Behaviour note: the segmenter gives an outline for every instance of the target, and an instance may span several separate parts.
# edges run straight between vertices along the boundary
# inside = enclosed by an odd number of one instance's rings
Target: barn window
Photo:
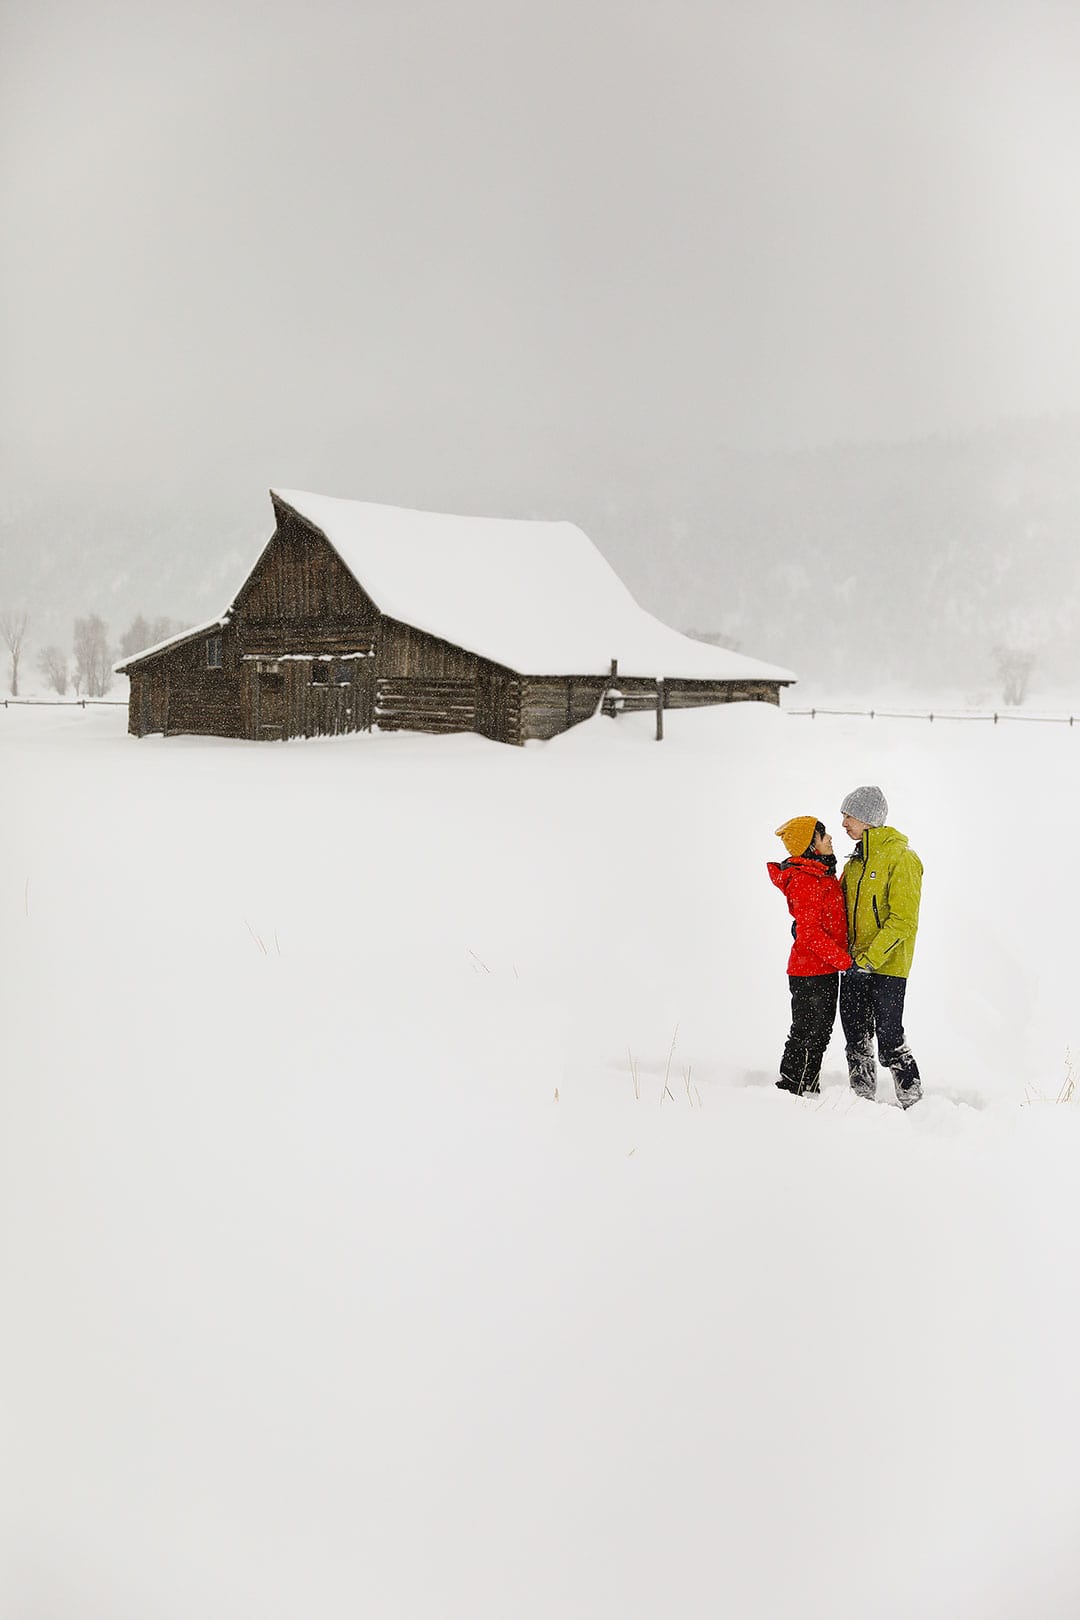
[[[328,685],[330,681],[330,668],[328,663],[316,661],[312,663],[311,678],[313,684]]]
[[[214,635],[207,638],[206,647],[206,653],[207,667],[213,669],[222,669],[222,635]]]
[[[334,668],[334,683],[339,686],[351,685],[353,677],[352,664],[347,661],[338,661]]]

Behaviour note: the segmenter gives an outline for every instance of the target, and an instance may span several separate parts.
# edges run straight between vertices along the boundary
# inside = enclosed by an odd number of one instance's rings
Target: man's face
[[[842,818],[842,826],[853,842],[857,842],[861,839],[863,834],[868,828],[868,824],[846,813]]]

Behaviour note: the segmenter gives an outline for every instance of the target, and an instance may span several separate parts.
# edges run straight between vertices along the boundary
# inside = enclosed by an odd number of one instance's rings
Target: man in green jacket
[[[840,1015],[845,1037],[850,1084],[855,1094],[872,1100],[876,1092],[875,1033],[880,1062],[892,1071],[898,1101],[906,1109],[921,1098],[920,1074],[903,1032],[903,1007],[917,931],[923,866],[903,835],[885,824],[888,804],[879,786],[861,786],[846,796],[841,807],[843,828],[856,843],[842,874],[852,966],[841,978]]]

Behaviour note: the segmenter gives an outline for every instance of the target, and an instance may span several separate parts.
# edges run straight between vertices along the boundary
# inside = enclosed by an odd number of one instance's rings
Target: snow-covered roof
[[[124,673],[128,667],[163,651],[180,645],[199,636],[224,628],[230,615],[227,613],[206,623],[173,635],[116,663],[113,667],[114,673]]]
[[[526,675],[605,675],[616,658],[620,676],[737,680],[793,681],[791,672],[681,635],[642,609],[584,532],[570,522],[481,518],[430,513],[288,490],[273,490],[274,496],[320,530],[382,613]]]

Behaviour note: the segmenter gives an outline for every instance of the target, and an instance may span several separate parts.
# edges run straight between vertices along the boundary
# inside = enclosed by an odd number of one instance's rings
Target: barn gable
[[[280,637],[285,650],[324,643],[330,646],[359,626],[373,627],[380,616],[378,609],[324,535],[274,496],[276,529],[234,602],[230,613],[243,619],[254,635],[263,629]]]

